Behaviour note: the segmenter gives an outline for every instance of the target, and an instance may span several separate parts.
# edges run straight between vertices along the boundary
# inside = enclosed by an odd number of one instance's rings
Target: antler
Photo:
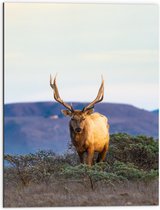
[[[74,111],[73,107],[70,105],[64,102],[60,97],[57,86],[56,82],[56,78],[57,74],[54,79],[53,81],[51,74],[50,76],[50,85],[53,90],[54,95],[54,99],[65,107],[72,112]]]
[[[94,107],[95,104],[98,103],[103,100],[104,94],[104,80],[102,75],[102,82],[98,92],[98,94],[94,101],[89,104],[85,107],[84,107],[82,111],[85,111]]]

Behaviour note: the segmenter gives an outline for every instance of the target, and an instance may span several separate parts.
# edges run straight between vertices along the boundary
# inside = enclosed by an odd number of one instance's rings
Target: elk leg
[[[79,158],[81,163],[84,164],[84,152],[78,152]]]
[[[108,145],[105,145],[104,150],[103,148],[102,153],[101,151],[98,155],[98,157],[96,161],[97,163],[105,160],[106,154],[108,150]]]
[[[88,148],[87,153],[87,163],[90,167],[91,166],[93,162],[94,152],[94,148],[90,147],[92,148]]]

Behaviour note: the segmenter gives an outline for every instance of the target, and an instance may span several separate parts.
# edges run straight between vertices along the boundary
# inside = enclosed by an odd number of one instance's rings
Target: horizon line
[[[23,101],[19,102],[21,101],[15,102],[9,102],[5,103],[3,100],[3,105],[19,104],[23,104],[36,103],[56,103],[60,104],[59,103],[55,101],[50,101],[52,100],[48,101],[49,100],[43,101],[43,100],[41,101]],[[151,112],[157,110],[159,110],[159,107],[152,109],[147,109],[143,107],[139,107],[139,106],[127,103],[117,102],[108,102],[104,101],[99,103],[100,104],[105,103],[112,104],[127,105],[135,107],[139,109],[146,110]],[[91,103],[88,101],[89,102],[85,101],[81,102],[83,101],[66,101],[66,103],[71,103],[69,104],[78,103]]]

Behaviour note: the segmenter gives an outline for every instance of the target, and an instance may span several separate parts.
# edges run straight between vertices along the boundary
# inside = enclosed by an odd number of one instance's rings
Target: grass
[[[77,155],[72,148],[69,153],[61,156],[57,156],[51,151],[40,151],[34,154],[22,155],[5,155],[4,158],[11,166],[4,168],[4,207],[37,207],[66,206],[97,206],[150,205],[158,205],[158,142],[152,138],[144,136],[139,136],[135,137],[120,133],[120,134],[111,135],[110,142],[110,147],[105,162],[96,164],[90,167],[84,164],[80,164]]]
[[[32,184],[24,188],[16,188],[12,186],[6,188],[4,196],[5,198],[4,207],[51,207],[60,206],[115,206],[148,205],[158,205],[158,180],[155,180],[149,183],[139,182],[122,182],[118,184],[112,185],[110,183],[106,183],[102,181],[96,182],[94,190],[91,189],[88,181],[86,180],[80,181],[71,179],[73,180],[63,180],[54,182],[47,185],[45,183],[37,184]]]

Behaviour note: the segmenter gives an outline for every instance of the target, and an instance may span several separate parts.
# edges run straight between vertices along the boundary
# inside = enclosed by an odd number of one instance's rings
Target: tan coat
[[[93,113],[87,112],[83,113],[83,112],[79,110],[75,110],[75,112],[69,117],[72,117],[69,124],[71,140],[77,151],[79,155],[80,159],[81,162],[84,163],[84,159],[83,156],[86,151],[87,155],[87,164],[92,165],[93,161],[94,152],[98,152],[99,154],[97,160],[97,162],[102,161],[104,161],[109,145],[109,127],[108,120],[105,116],[98,113]],[[67,110],[63,110],[63,112],[66,115],[70,115],[65,113],[64,112]]]
[[[84,158],[83,156],[86,151],[87,155],[87,164],[91,166],[93,162],[94,152],[98,152],[99,154],[97,160],[97,162],[102,161],[104,161],[109,145],[109,126],[108,121],[106,117],[98,113],[93,113],[93,111],[94,105],[102,101],[104,96],[104,80],[102,76],[102,80],[101,85],[100,87],[96,98],[90,103],[81,110],[74,110],[74,108],[70,105],[66,103],[61,99],[56,82],[56,75],[53,81],[52,76],[50,76],[50,85],[53,90],[54,99],[59,103],[66,107],[66,110],[62,110],[62,113],[66,116],[70,116],[71,118],[69,126],[71,139],[77,151],[80,158],[81,163],[84,163]]]

